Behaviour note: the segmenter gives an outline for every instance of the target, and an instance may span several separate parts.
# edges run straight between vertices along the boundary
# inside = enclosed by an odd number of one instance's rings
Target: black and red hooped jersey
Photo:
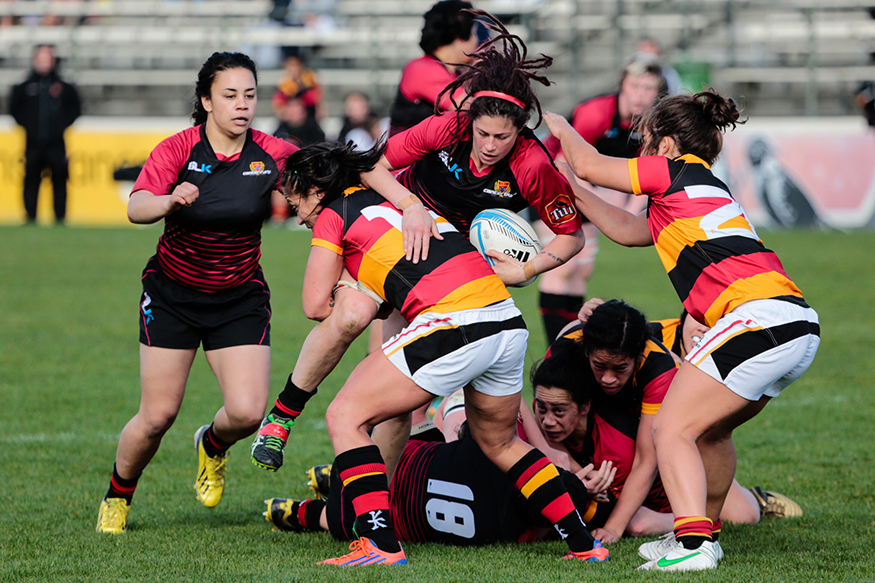
[[[401,312],[408,321],[426,311],[444,313],[484,307],[509,298],[510,294],[500,279],[471,243],[443,218],[436,218],[444,239],[432,241],[427,259],[414,263],[405,258],[401,228],[402,213],[374,191],[352,188],[321,211],[314,227],[312,245],[328,249],[343,257],[344,265],[353,277],[363,283]]]
[[[479,545],[500,542],[520,542],[532,522],[522,497],[512,482],[483,453],[471,437],[448,443],[421,441],[412,438],[405,448],[393,476],[390,488],[391,511],[397,536],[402,541],[425,542],[438,542],[455,545]]]
[[[572,234],[581,228],[581,218],[574,205],[571,187],[555,166],[541,143],[529,128],[523,128],[511,153],[481,175],[476,172],[470,157],[473,143],[470,135],[459,144],[451,143],[453,131],[458,123],[471,124],[466,117],[449,113],[439,116],[432,116],[416,126],[390,139],[385,154],[393,168],[407,168],[398,175],[399,182],[422,199],[425,205],[447,219],[466,237],[472,221],[478,212],[490,208],[504,208],[517,212],[529,206],[534,207],[540,217],[555,234]]]
[[[647,218],[651,235],[663,264],[684,306],[692,317],[712,327],[719,318],[744,302],[786,296],[802,297],[801,292],[789,278],[777,256],[764,246],[742,208],[732,197],[726,185],[714,176],[706,163],[697,157],[688,154],[673,160],[660,156],[652,156],[629,159],[629,170],[634,194],[648,194]]]
[[[209,292],[232,288],[248,280],[258,267],[260,257],[261,225],[269,213],[271,192],[279,187],[282,166],[287,156],[298,149],[291,144],[255,130],[248,130],[245,144],[240,154],[227,159],[215,153],[207,140],[204,126],[200,125],[187,129],[164,140],[152,151],[132,190],[145,190],[159,196],[170,194],[177,185],[188,181],[199,188],[199,198],[189,207],[183,207],[165,217],[165,228],[157,247],[157,257],[165,274],[179,283],[202,291]]]

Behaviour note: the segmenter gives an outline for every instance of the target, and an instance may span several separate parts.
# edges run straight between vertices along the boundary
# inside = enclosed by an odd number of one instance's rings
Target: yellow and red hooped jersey
[[[435,218],[444,240],[432,239],[427,259],[414,264],[405,257],[401,227],[402,213],[373,190],[351,188],[321,211],[314,227],[312,245],[328,249],[342,256],[344,265],[353,277],[363,283],[394,307],[409,321],[422,312],[445,313],[484,307],[509,298],[510,294],[498,276],[468,240],[443,218]]]
[[[711,327],[721,316],[747,301],[787,296],[802,297],[802,293],[789,278],[776,254],[765,247],[741,207],[732,197],[726,185],[714,176],[707,163],[695,156],[688,154],[673,160],[660,156],[651,156],[629,159],[629,168],[633,193],[648,195],[647,219],[651,235],[661,260],[684,306],[693,318]]]

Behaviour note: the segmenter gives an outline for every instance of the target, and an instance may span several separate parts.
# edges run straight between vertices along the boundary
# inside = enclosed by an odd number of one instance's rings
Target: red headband
[[[510,95],[503,93],[495,91],[480,91],[473,94],[473,96],[475,99],[479,97],[492,97],[504,100],[514,104],[525,110],[526,109],[524,103],[520,100]]]

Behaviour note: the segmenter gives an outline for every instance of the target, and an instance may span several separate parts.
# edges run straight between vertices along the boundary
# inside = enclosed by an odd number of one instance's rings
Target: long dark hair
[[[252,72],[257,86],[257,72],[255,63],[246,54],[235,52],[214,52],[201,67],[195,87],[192,118],[194,125],[200,125],[206,122],[208,113],[203,106],[202,97],[210,97],[213,83],[218,72],[231,69],[242,68],[247,69]]]
[[[465,41],[469,40],[472,34],[475,17],[469,10],[473,8],[471,3],[465,0],[440,0],[429,9],[424,15],[425,22],[421,32],[421,38],[419,44],[424,53],[429,55],[442,46],[452,44],[457,38]]]
[[[679,95],[667,96],[659,99],[653,107],[643,115],[636,127],[639,133],[648,136],[645,146],[645,154],[654,154],[658,143],[665,137],[673,138],[679,151],[683,154],[692,154],[711,164],[716,160],[722,150],[723,134],[728,129],[734,129],[739,124],[743,124],[747,120],[740,120],[740,111],[734,100],[723,96],[711,89],[691,95]]]
[[[461,72],[456,79],[444,88],[435,100],[435,114],[440,114],[439,104],[444,94],[453,95],[459,87],[465,87],[466,93],[459,104],[451,97],[457,116],[466,116],[472,121],[484,115],[508,118],[517,129],[522,129],[529,120],[531,110],[537,109],[539,125],[542,110],[540,103],[531,85],[533,81],[548,87],[552,82],[536,72],[552,65],[553,58],[543,54],[537,59],[527,59],[527,48],[520,37],[509,32],[497,18],[482,10],[477,9],[469,11],[481,19],[481,23],[497,35],[479,47],[472,64],[456,64]],[[482,91],[493,91],[506,94],[522,102],[523,107],[498,97],[485,96],[474,98],[475,94]],[[456,141],[466,129],[463,124],[459,124],[452,141]],[[465,110],[464,105],[470,101],[470,106]]]
[[[357,150],[351,142],[345,145],[327,142],[312,145],[296,151],[287,158],[282,178],[283,189],[288,194],[293,192],[305,197],[309,196],[313,187],[325,194],[316,208],[325,207],[341,196],[347,188],[360,184],[360,174],[372,170],[377,165],[385,150],[385,142],[381,142],[367,151]]]

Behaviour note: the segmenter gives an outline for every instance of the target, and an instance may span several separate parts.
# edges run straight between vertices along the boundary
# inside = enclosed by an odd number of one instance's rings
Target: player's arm
[[[127,212],[129,220],[136,224],[149,224],[154,223],[184,206],[189,206],[196,201],[199,195],[198,187],[188,182],[183,182],[175,187],[171,193],[166,195],[157,195],[147,190],[138,190],[132,193],[128,202]]]
[[[307,318],[318,321],[324,320],[331,312],[334,306],[333,290],[339,279],[343,268],[343,258],[335,252],[324,247],[314,245],[311,249],[304,276],[302,296],[303,311]]]
[[[539,274],[564,264],[582,249],[585,243],[585,237],[581,228],[574,233],[557,235],[539,254],[529,261],[521,262],[497,250],[489,250],[485,253],[496,262],[493,268],[505,285],[512,285],[521,283]]]
[[[594,193],[580,184],[567,165],[562,163],[556,163],[560,171],[567,176],[575,198],[575,205],[579,212],[585,216],[606,236],[613,241],[621,245],[632,247],[653,245],[653,241],[647,223],[646,208],[636,215],[622,208],[616,206],[602,199]]]
[[[564,117],[550,112],[544,112],[543,118],[552,135],[560,140],[565,159],[575,174],[582,179],[598,186],[632,194],[633,190],[632,181],[628,171],[628,159],[605,156],[601,154],[590,144],[579,135]]]
[[[434,220],[417,197],[405,187],[397,181],[391,173],[392,165],[384,154],[374,169],[369,172],[360,174],[364,184],[376,191],[395,206],[403,211],[402,230],[406,258],[414,263],[418,263],[420,258],[427,259],[430,235],[438,239],[443,239]]]
[[[603,528],[614,537],[621,538],[629,522],[641,506],[651,489],[657,473],[657,461],[651,433],[654,415],[642,413],[636,437],[636,449],[633,464],[614,509]]]

